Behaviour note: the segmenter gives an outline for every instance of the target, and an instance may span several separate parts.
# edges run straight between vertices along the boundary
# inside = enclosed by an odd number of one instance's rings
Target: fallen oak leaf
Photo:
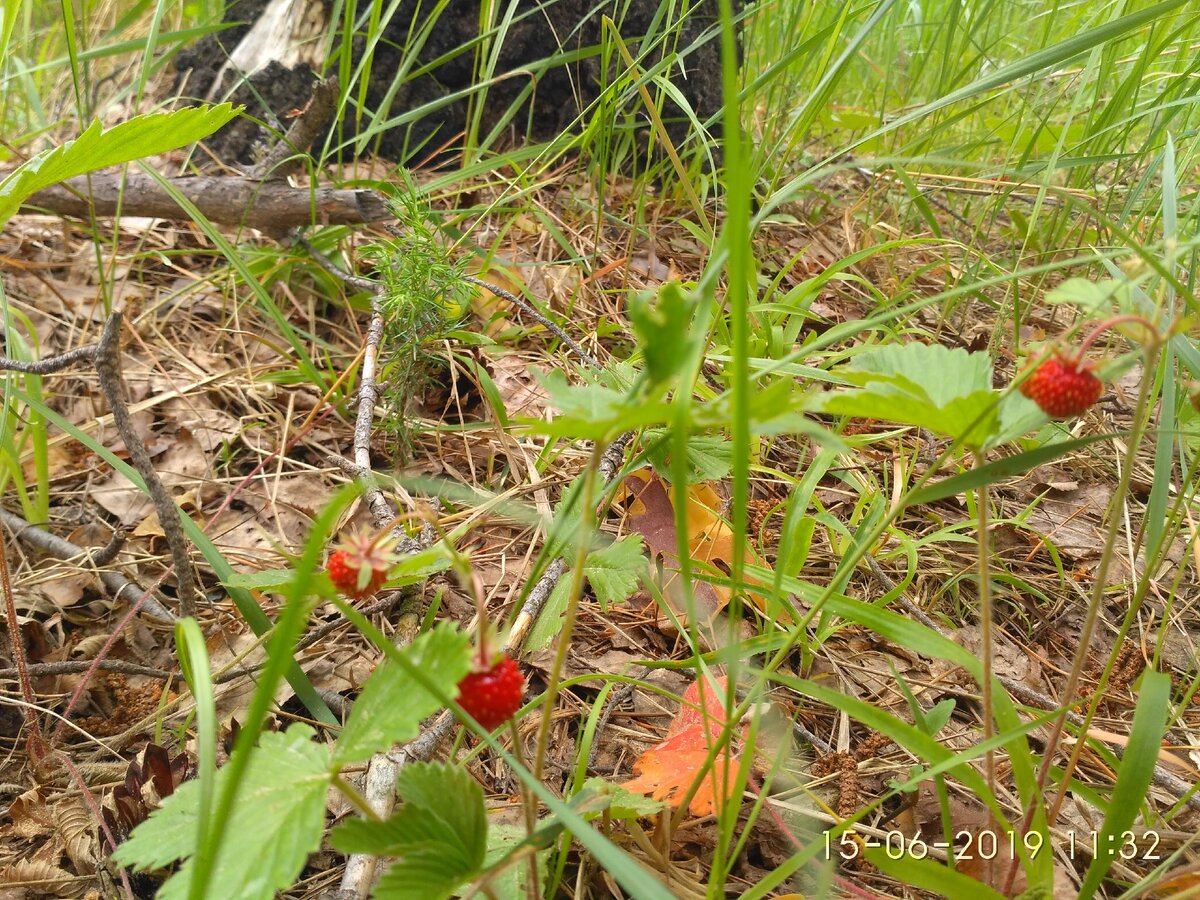
[[[723,703],[727,683],[725,678],[717,678],[706,690],[702,707],[698,680],[689,686],[683,695],[680,710],[673,720],[663,741],[645,751],[632,766],[636,778],[621,785],[625,790],[649,795],[656,800],[665,800],[678,808],[708,762],[711,749],[725,727],[726,713]],[[688,808],[693,815],[702,816],[714,813],[720,804],[731,800],[740,778],[742,761],[727,743],[717,754],[697,788]],[[722,785],[725,790],[723,794],[717,793]]]

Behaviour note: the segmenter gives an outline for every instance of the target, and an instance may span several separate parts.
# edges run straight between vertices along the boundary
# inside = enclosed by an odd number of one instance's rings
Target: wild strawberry
[[[509,720],[521,705],[525,687],[525,680],[514,660],[505,654],[501,654],[488,668],[482,668],[483,664],[477,664],[477,668],[462,679],[458,685],[458,702],[468,714],[486,729],[491,730]]]
[[[373,534],[363,531],[358,531],[344,537],[328,559],[327,571],[333,584],[342,595],[351,599],[358,599],[372,595],[382,586],[396,561],[390,540],[383,534]]]
[[[1041,364],[1020,386],[1021,393],[1035,401],[1046,414],[1054,418],[1066,418],[1080,414],[1096,402],[1103,390],[1102,382],[1093,374],[1093,364],[1083,361],[1079,356],[1069,357],[1056,353]]]

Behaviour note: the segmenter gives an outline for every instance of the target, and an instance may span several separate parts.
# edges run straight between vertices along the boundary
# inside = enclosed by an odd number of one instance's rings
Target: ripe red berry
[[[472,671],[458,683],[458,703],[484,728],[492,730],[511,718],[520,706],[524,695],[525,680],[514,660],[506,655],[501,655],[498,661],[486,670]]]
[[[382,586],[396,561],[389,541],[367,532],[360,531],[344,537],[339,546],[330,556],[327,565],[327,572],[336,589],[344,596],[351,599],[358,599],[372,595]]]
[[[1065,357],[1058,352],[1041,364],[1020,386],[1021,393],[1035,401],[1046,414],[1054,418],[1065,418],[1081,414],[1099,399],[1103,389],[1102,383],[1093,373],[1094,365],[1075,357]]]

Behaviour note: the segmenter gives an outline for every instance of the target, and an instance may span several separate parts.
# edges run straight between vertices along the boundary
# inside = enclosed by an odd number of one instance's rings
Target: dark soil
[[[638,65],[643,72],[663,60],[663,47],[677,56],[664,72],[702,123],[717,116],[722,105],[717,0],[699,0],[665,40],[652,38],[664,30],[657,20],[660,0],[609,0],[600,4],[574,0],[552,0],[544,5],[521,4],[500,45],[494,81],[483,91],[470,92],[475,80],[480,3],[451,0],[411,62],[412,35],[422,29],[428,4],[403,0],[385,28],[370,65],[363,111],[348,110],[331,146],[344,148],[334,156],[352,155],[357,134],[365,136],[361,148],[399,162],[412,162],[436,152],[446,158],[460,146],[474,114],[472,103],[480,105],[479,140],[503,123],[507,141],[545,140],[570,129],[578,130],[596,115],[643,130],[649,122],[637,90],[626,81],[615,107],[591,108],[607,83],[627,69],[603,24],[605,16],[618,23],[622,39],[636,59],[639,46],[648,40],[658,44]],[[303,62],[289,68],[274,62],[247,77],[227,70],[217,91],[211,85],[231,51],[266,5],[265,0],[233,0],[224,21],[243,23],[206,37],[177,57],[178,89],[188,97],[225,96],[246,106],[247,118],[236,121],[206,143],[223,162],[250,162],[266,134],[256,119],[276,129],[286,126],[287,113],[307,103],[316,74]],[[679,146],[698,133],[679,106],[664,98],[661,112],[673,141]],[[365,38],[354,38],[355,65],[364,51]],[[550,65],[550,59],[572,57],[570,64]],[[392,123],[370,132],[372,121]],[[715,121],[709,131],[720,133]]]

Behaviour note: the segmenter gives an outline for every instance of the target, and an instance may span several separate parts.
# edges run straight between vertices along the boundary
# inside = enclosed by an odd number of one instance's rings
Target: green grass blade
[[[1143,677],[1128,741],[1123,754],[1106,816],[1095,838],[1097,851],[1087,871],[1079,893],[1079,898],[1089,898],[1094,895],[1124,842],[1124,837],[1146,800],[1147,790],[1152,781],[1170,711],[1171,678],[1163,673],[1147,671]]]

